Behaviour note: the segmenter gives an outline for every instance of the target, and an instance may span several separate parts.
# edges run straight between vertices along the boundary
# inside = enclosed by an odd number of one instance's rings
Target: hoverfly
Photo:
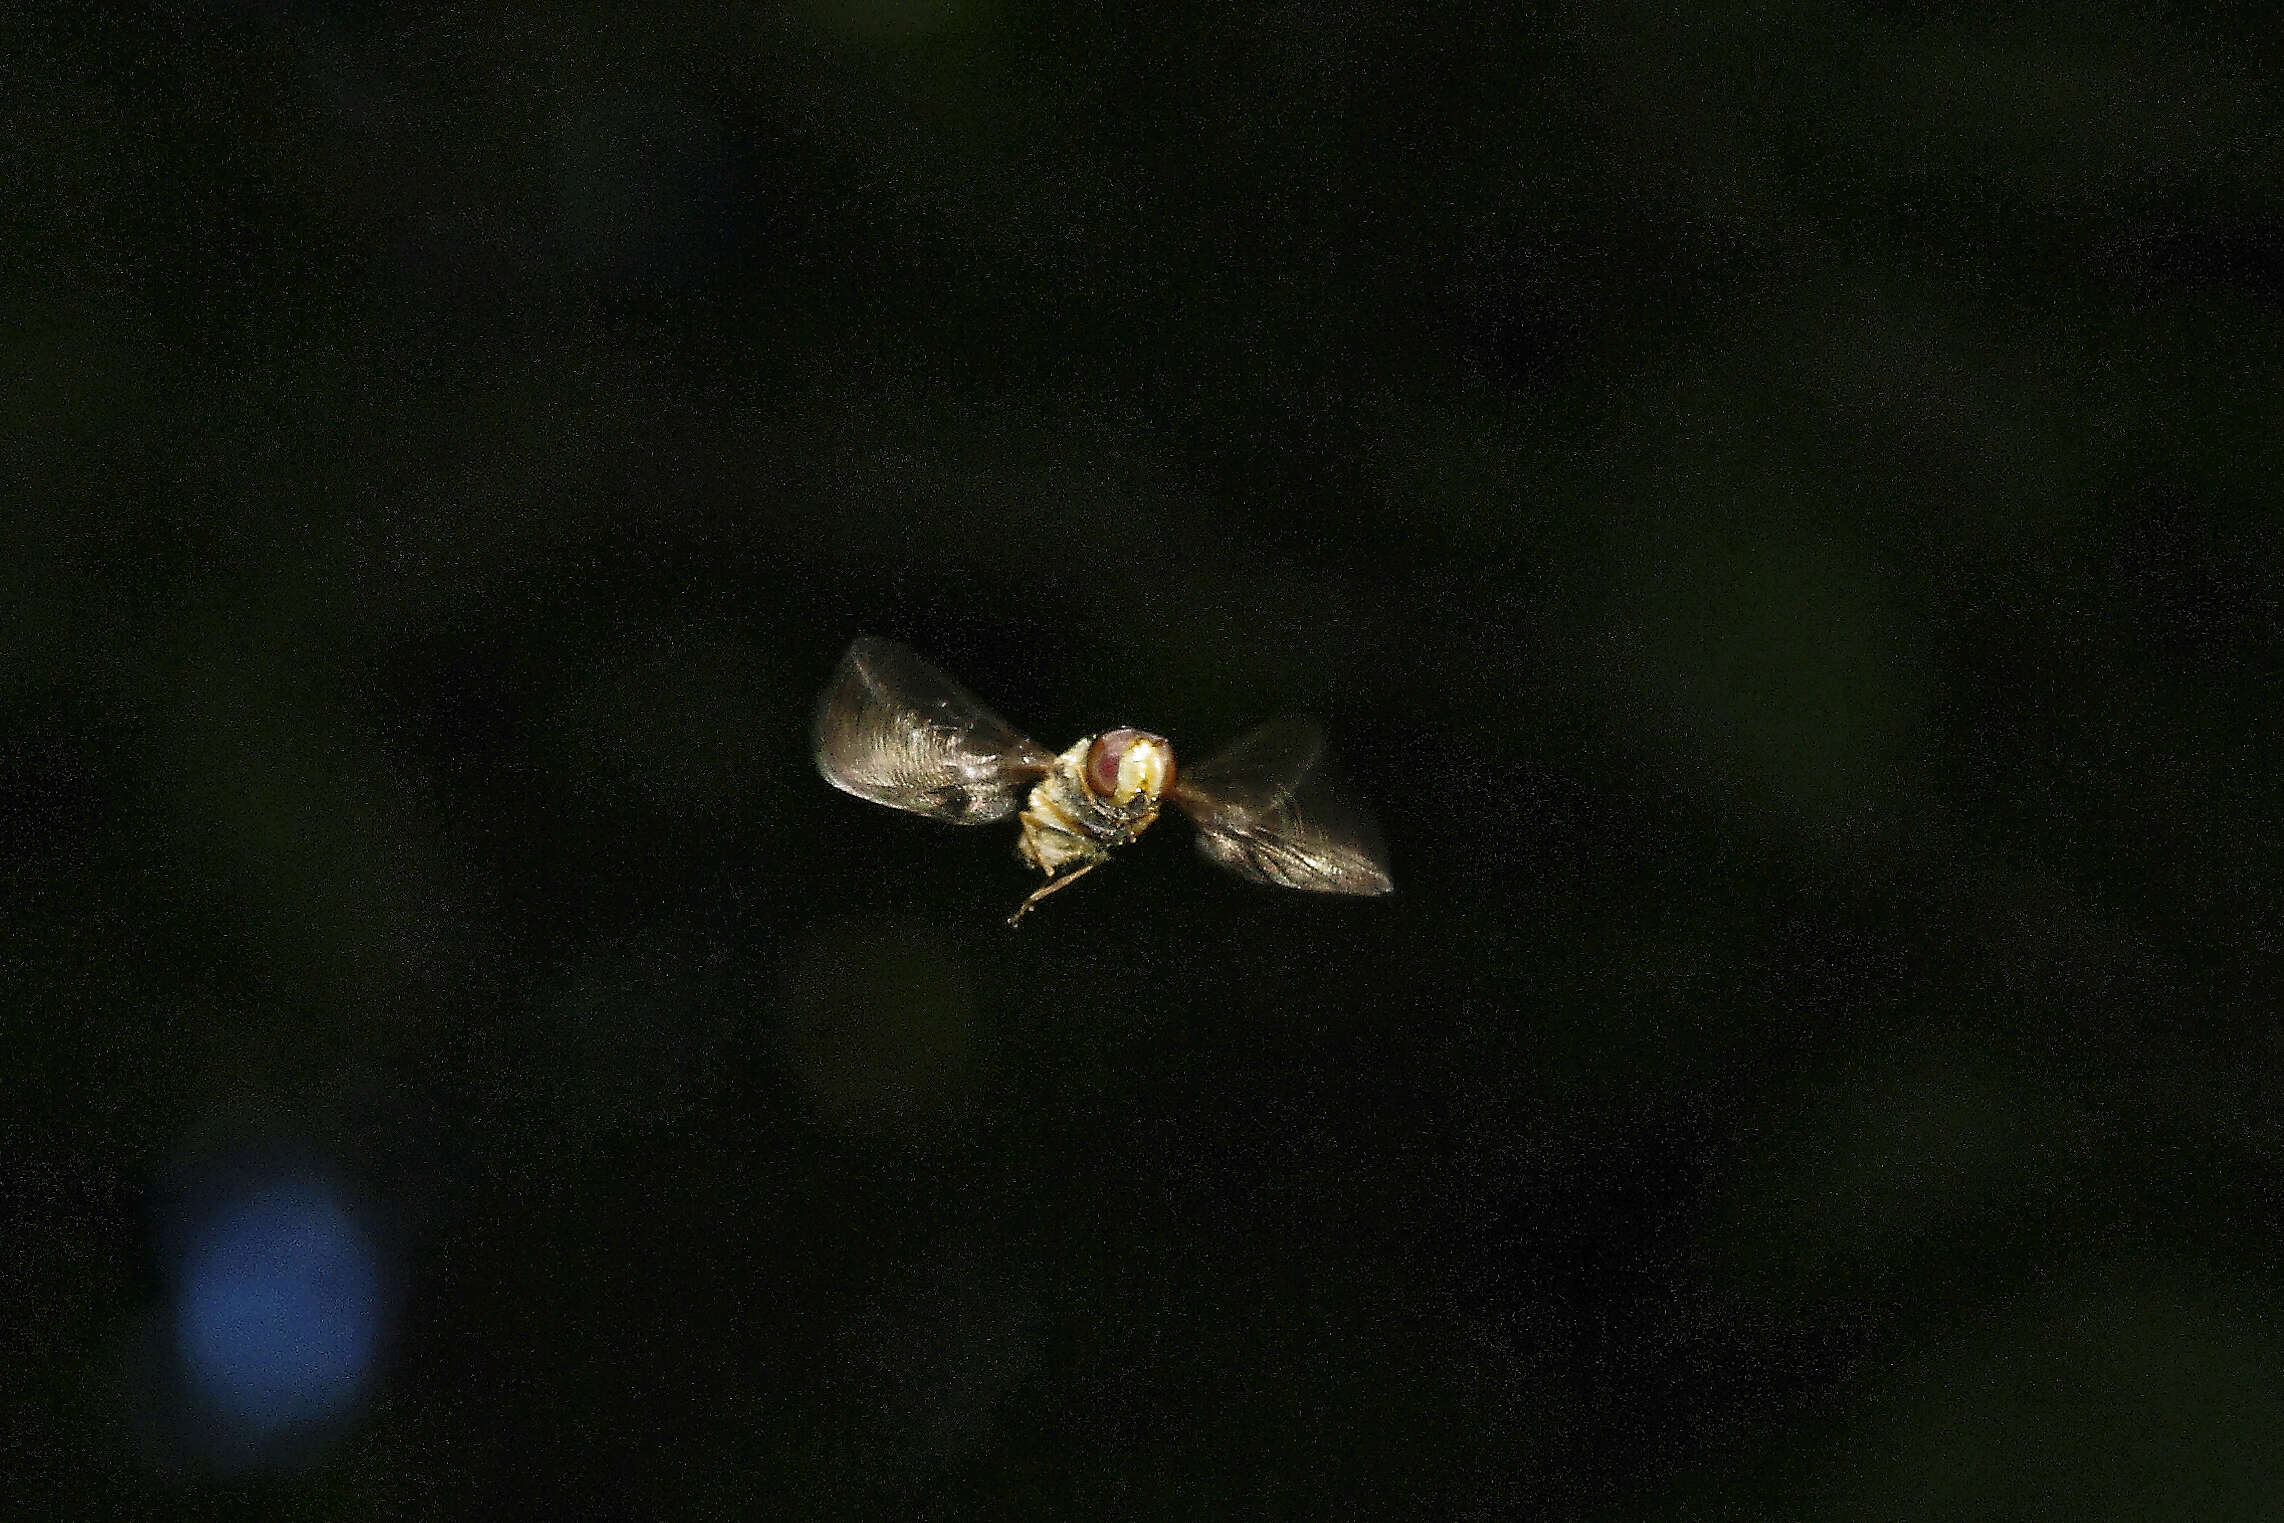
[[[1201,855],[1243,878],[1293,889],[1378,896],[1393,889],[1377,831],[1368,813],[1343,795],[1319,725],[1299,717],[1272,719],[1196,766],[1177,770],[1172,745],[1162,736],[1131,728],[1106,729],[1054,755],[1019,733],[967,691],[904,645],[866,636],[853,642],[819,701],[814,726],[815,761],[826,782],[862,799],[959,825],[991,824],[1020,811],[1019,856],[1047,877],[1009,917],[1011,926],[1043,898],[1068,886],[1149,828],[1168,799],[1195,822]]]

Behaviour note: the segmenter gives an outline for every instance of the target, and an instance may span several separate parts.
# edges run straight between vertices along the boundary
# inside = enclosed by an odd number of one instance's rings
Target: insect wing
[[[1179,775],[1171,797],[1197,823],[1200,854],[1241,877],[1269,884],[1320,892],[1378,896],[1393,889],[1379,832],[1369,812],[1353,799],[1331,757],[1321,727],[1306,718],[1275,719],[1241,737],[1223,751]]]
[[[905,646],[867,636],[854,641],[819,701],[814,724],[815,759],[825,781],[859,798],[952,823],[982,824],[1004,819],[1016,810],[1026,787],[1045,772],[1053,757],[1008,725],[970,693]]]

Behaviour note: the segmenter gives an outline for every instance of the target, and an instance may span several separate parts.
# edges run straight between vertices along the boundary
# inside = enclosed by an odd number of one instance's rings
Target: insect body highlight
[[[1163,738],[1132,730],[1119,730],[1085,738],[1054,759],[1046,775],[1032,789],[1020,816],[1019,856],[1050,879],[1025,900],[1009,921],[1013,924],[1044,896],[1106,860],[1111,851],[1134,840],[1156,820],[1166,785],[1173,776],[1172,748]]]

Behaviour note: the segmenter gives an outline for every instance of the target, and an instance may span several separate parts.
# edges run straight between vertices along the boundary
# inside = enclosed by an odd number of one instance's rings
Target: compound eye
[[[1121,767],[1128,753],[1136,743],[1144,738],[1142,732],[1128,727],[1104,732],[1094,740],[1089,749],[1084,778],[1092,792],[1101,797],[1113,798],[1118,790]]]

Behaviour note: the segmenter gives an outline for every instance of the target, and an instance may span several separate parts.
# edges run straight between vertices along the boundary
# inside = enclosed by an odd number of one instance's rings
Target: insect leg
[[[1069,885],[1107,860],[1107,856],[1098,856],[1086,861],[1081,865],[1059,876],[1053,877],[1032,892],[1009,919],[1008,924],[1012,927],[1019,923],[1024,914],[1045,897]]]

